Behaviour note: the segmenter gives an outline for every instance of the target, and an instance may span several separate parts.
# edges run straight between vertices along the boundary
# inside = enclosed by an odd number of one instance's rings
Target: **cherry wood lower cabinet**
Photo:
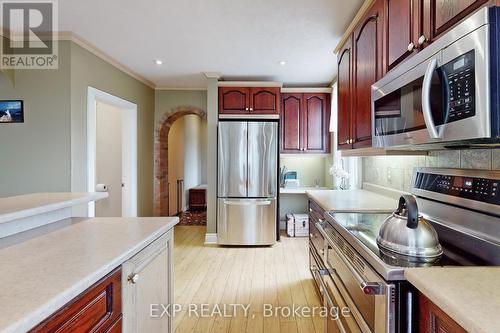
[[[60,333],[65,332],[71,333],[100,332],[121,332],[121,319],[122,315],[121,292],[121,280],[122,272],[120,267],[98,282],[30,331],[40,333],[56,332]]]
[[[427,298],[421,294],[419,296],[419,307],[420,311],[419,318],[420,323],[419,326],[419,333],[466,333],[466,331],[442,310],[434,304]]]

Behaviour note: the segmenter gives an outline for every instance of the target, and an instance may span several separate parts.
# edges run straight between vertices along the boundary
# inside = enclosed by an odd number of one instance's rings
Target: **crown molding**
[[[361,20],[368,11],[372,5],[375,1],[376,0],[365,0],[355,16],[352,20],[350,24],[347,28],[344,34],[338,43],[334,50],[334,54],[338,54],[343,46],[350,36],[354,31],[356,27]]]
[[[208,79],[212,79],[214,78],[218,80],[219,79],[223,76],[222,75],[220,72],[203,72],[203,75]]]
[[[208,89],[205,87],[196,87],[192,88],[182,87],[156,87],[155,90],[158,91],[205,91]]]
[[[218,84],[219,87],[277,87],[281,88],[283,84],[281,83],[283,82],[263,81],[219,81]]]
[[[80,46],[99,58],[110,64],[119,70],[125,73],[134,78],[153,89],[157,86],[151,81],[145,78],[124,65],[119,62],[110,56],[106,54],[100,50],[91,43],[80,36],[72,32],[64,31],[57,33],[56,39],[60,41],[70,41]]]
[[[305,87],[284,87],[280,89],[282,93],[331,93],[333,88],[329,87],[309,87],[311,88]]]

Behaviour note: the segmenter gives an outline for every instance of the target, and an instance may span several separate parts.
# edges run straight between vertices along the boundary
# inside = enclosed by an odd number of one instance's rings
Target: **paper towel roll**
[[[97,184],[95,189],[97,193],[98,192],[107,192],[108,188],[107,189],[107,185],[103,184]]]

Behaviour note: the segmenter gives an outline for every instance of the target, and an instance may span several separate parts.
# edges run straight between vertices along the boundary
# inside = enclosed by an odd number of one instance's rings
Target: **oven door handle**
[[[432,114],[430,96],[431,92],[433,71],[434,72],[438,66],[437,59],[434,58],[430,60],[423,79],[422,90],[422,105],[424,120],[428,131],[431,138],[436,139],[441,138],[442,133],[436,128]]]
[[[385,287],[382,283],[376,282],[371,282],[367,281],[361,276],[341,250],[337,246],[330,238],[326,233],[322,226],[318,223],[315,223],[316,227],[321,234],[327,241],[332,248],[339,256],[343,262],[356,279],[363,293],[367,295],[384,295],[386,292]]]

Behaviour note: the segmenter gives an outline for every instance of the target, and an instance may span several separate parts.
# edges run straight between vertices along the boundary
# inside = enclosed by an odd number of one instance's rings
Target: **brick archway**
[[[200,116],[202,119],[206,118],[206,112],[203,110],[196,107],[188,106],[182,106],[173,109],[161,117],[157,123],[155,134],[155,143],[154,182],[154,208],[155,216],[169,216],[169,206],[168,169],[168,135],[171,127],[174,122],[181,117],[192,114]]]

